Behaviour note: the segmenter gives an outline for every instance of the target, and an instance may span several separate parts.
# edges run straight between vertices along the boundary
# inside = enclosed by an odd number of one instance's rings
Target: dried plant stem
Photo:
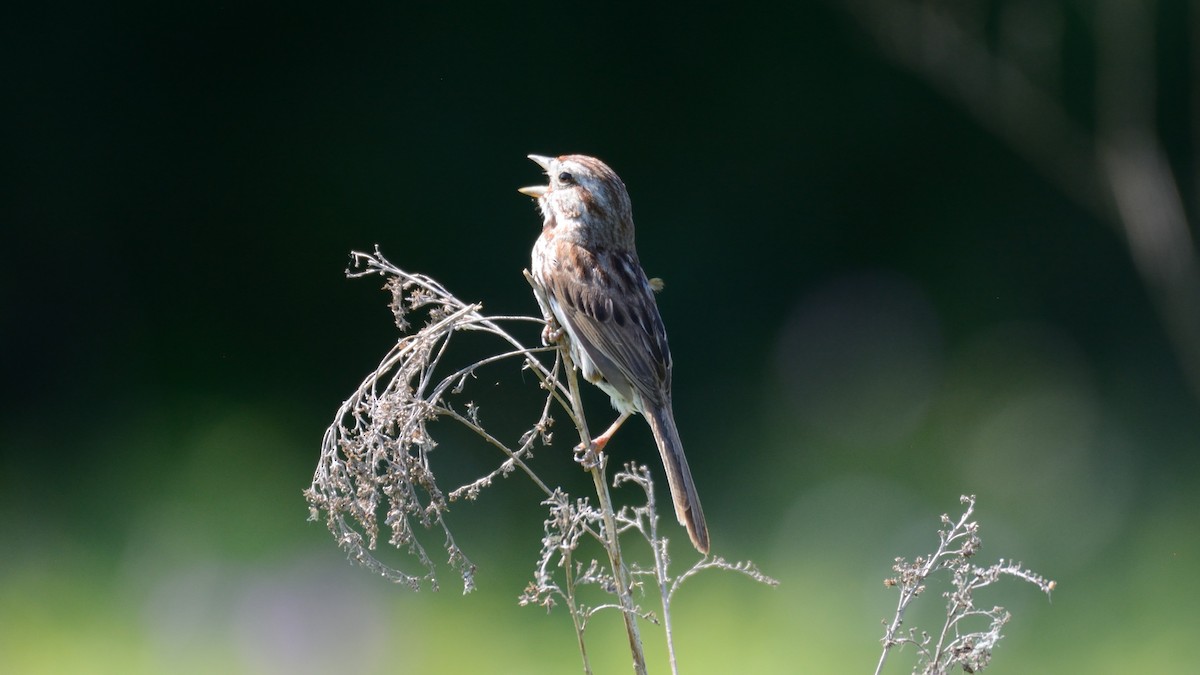
[[[973,500],[968,503],[965,511],[946,536],[942,537],[937,551],[925,561],[916,578],[923,581],[942,565],[943,558],[947,555],[949,545],[974,533],[967,526],[975,505]],[[888,655],[903,622],[904,613],[913,600],[925,589],[922,583],[901,584],[900,596],[895,614],[885,633],[884,645],[874,675],[881,674]],[[943,641],[939,640],[937,653],[940,653]],[[942,638],[946,633],[943,629]]]
[[[615,514],[606,476],[606,460],[604,454],[589,462],[585,460],[593,479],[604,524],[602,542],[608,556],[630,647],[634,670],[639,675],[647,673],[644,651],[637,621],[637,609],[632,597],[629,571],[623,562]],[[590,452],[592,440],[587,428],[576,370],[570,356],[569,351],[564,345],[562,351],[575,420],[585,455]]]
[[[947,675],[958,668],[969,673],[981,673],[990,663],[994,649],[1003,636],[1002,630],[1012,616],[1001,606],[981,607],[976,605],[975,591],[991,585],[1004,577],[1014,577],[1032,584],[1049,596],[1057,584],[1016,562],[1002,558],[997,563],[984,567],[972,563],[980,549],[979,524],[972,520],[976,497],[963,495],[960,500],[967,507],[957,522],[945,514],[940,518],[946,529],[938,530],[939,546],[931,556],[917,556],[912,562],[897,557],[893,566],[897,576],[885,580],[885,587],[899,587],[900,597],[894,617],[887,625],[882,642],[883,648],[875,673],[879,675],[893,646],[911,644],[918,651],[918,665],[912,672],[922,675]],[[924,592],[932,574],[940,571],[949,572],[951,589],[941,594],[946,600],[946,617],[935,644],[929,632],[913,627],[901,632],[904,613],[912,601]]]
[[[648,517],[649,540],[655,549],[654,561],[655,565],[654,573],[659,588],[662,610],[662,620],[672,674],[678,674],[676,653],[673,639],[672,616],[670,609],[670,603],[672,592],[671,580],[668,573],[669,556],[667,550],[667,540],[659,539],[657,529],[657,517]],[[654,514],[653,493],[649,491],[649,512]]]
[[[604,518],[604,544],[614,573],[613,577],[619,599],[629,641],[634,670],[639,675],[646,675],[646,664],[637,619],[636,607],[631,594],[629,572],[622,558],[612,501],[608,488],[605,467],[607,462],[603,458],[590,469],[597,491],[599,506]]]
[[[578,648],[581,656],[583,668],[585,675],[592,675],[592,672],[586,646],[585,633],[585,622],[579,609],[575,594],[575,577],[573,569],[573,561],[569,551],[564,556],[563,568],[567,583],[564,595],[576,634]]]

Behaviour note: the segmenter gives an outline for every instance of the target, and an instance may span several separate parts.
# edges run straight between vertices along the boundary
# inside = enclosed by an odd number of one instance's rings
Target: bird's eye
[[[558,179],[561,183],[570,184],[576,182],[572,174],[564,171],[558,175]]]

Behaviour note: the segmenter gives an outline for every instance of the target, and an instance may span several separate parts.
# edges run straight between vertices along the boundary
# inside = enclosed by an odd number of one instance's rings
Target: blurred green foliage
[[[939,513],[955,511],[960,493],[978,493],[984,559],[1014,558],[1059,582],[1052,602],[1018,583],[998,587],[995,600],[1015,613],[990,672],[1186,672],[1200,569],[1200,410],[1121,235],[1075,204],[963,110],[885,59],[850,17],[823,3],[775,13],[592,5],[507,6],[82,3],[11,10],[1,40],[7,90],[1,332],[6,382],[0,436],[0,673],[326,673],[576,672],[578,661],[567,616],[515,605],[536,557],[542,524],[536,493],[513,477],[453,514],[477,538],[463,543],[480,567],[478,593],[407,593],[349,565],[303,502],[324,426],[396,336],[382,292],[341,276],[348,251],[379,244],[392,260],[500,313],[537,311],[521,274],[541,221],[516,188],[538,179],[527,152],[600,155],[625,178],[633,200],[643,266],[667,282],[659,299],[674,351],[676,412],[719,555],[754,561],[784,584],[774,591],[732,575],[702,575],[679,595],[674,616],[684,672],[870,672],[896,593],[882,587],[893,558],[932,550]],[[1159,3],[1162,138],[1182,178],[1191,176],[1187,54],[1184,2]],[[1090,92],[1089,11],[1068,8],[1061,89],[1071,110],[1085,109]],[[628,672],[619,620],[611,614],[590,632],[596,673]],[[610,447],[619,459],[655,460],[648,431],[630,424]],[[454,440],[438,451],[449,466],[493,467],[488,448]],[[541,468],[579,487],[564,447],[537,455]],[[663,645],[648,637],[654,673],[664,670]],[[941,600],[931,593],[923,620],[937,622]],[[525,413],[502,406],[483,413],[505,420]],[[899,653],[888,672],[906,672],[910,654]]]

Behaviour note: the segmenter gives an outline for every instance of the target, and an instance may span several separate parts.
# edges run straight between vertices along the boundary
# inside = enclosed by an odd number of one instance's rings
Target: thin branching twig
[[[561,367],[552,348],[525,348],[503,325],[541,321],[530,317],[486,317],[477,304],[464,304],[432,278],[398,269],[377,250],[372,254],[354,252],[348,275],[351,279],[375,274],[385,278],[395,322],[404,334],[338,411],[323,440],[321,456],[310,488],[305,492],[314,521],[324,512],[326,523],[351,558],[388,579],[418,589],[423,581],[437,589],[436,564],[416,533],[420,528],[441,530],[448,563],[462,575],[464,593],[474,588],[474,564],[464,555],[444,517],[452,500],[473,499],[497,477],[519,469],[547,495],[553,492],[526,463],[536,444],[549,442],[551,400],[562,395],[557,375]],[[506,443],[487,432],[478,422],[477,408],[468,400],[463,414],[449,401],[452,395],[461,394],[468,380],[482,367],[513,360],[534,373],[549,393],[540,418],[516,443]],[[439,487],[429,458],[436,446],[427,425],[438,418],[451,419],[475,432],[503,454],[505,460],[486,476],[446,493]],[[461,332],[483,333],[504,345],[498,353],[460,368],[441,368],[454,335]],[[375,554],[383,521],[389,543],[413,556],[424,572],[413,573],[385,564]],[[409,334],[412,319],[423,313],[425,324]],[[554,358],[550,366],[538,358]]]
[[[1016,563],[1002,559],[986,568],[971,563],[981,546],[978,523],[971,520],[975,506],[975,496],[963,496],[960,501],[967,506],[964,512],[956,521],[943,514],[941,523],[948,528],[938,531],[939,545],[932,555],[916,557],[912,562],[897,557],[893,569],[898,575],[885,580],[885,586],[899,588],[900,595],[893,618],[887,623],[875,675],[880,675],[891,649],[899,645],[913,645],[918,653],[918,665],[912,672],[924,675],[944,675],[957,665],[970,674],[980,672],[990,663],[993,648],[1002,637],[1001,630],[1012,616],[1002,607],[980,608],[975,605],[974,592],[994,583],[1004,576],[1011,576],[1033,584],[1048,596],[1057,584]],[[953,589],[942,594],[947,601],[946,618],[935,643],[931,635],[914,627],[905,631],[901,630],[905,613],[913,601],[925,591],[928,579],[939,570],[949,570]],[[973,631],[969,624],[981,621],[986,624]]]

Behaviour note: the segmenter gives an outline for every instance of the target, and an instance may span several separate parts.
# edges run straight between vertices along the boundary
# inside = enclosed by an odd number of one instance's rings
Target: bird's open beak
[[[519,188],[518,192],[537,199],[543,196],[549,189],[549,185],[538,185]],[[549,171],[550,163],[553,158],[531,154],[527,157],[535,162],[545,171]]]

